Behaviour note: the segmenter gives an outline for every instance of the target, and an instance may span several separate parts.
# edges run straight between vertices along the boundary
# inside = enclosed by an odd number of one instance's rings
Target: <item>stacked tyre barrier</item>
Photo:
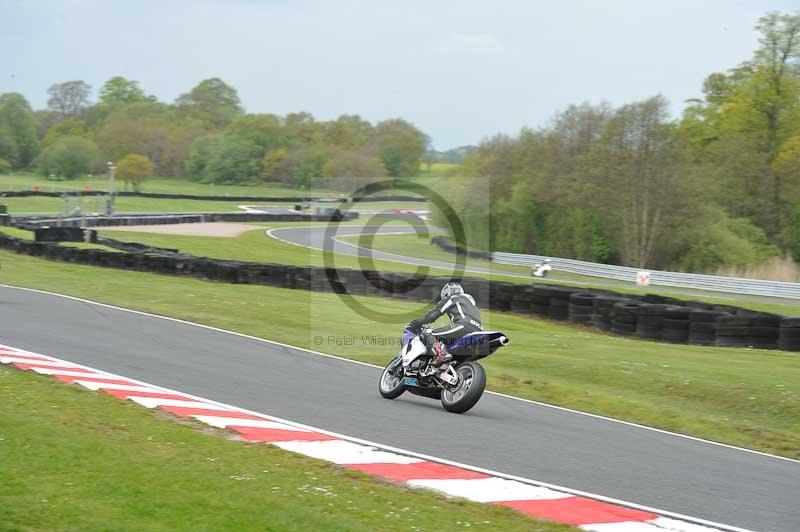
[[[751,347],[758,349],[777,349],[779,344],[782,316],[774,314],[758,313],[751,318]]]
[[[530,310],[532,314],[543,317],[549,316],[549,307],[550,301],[548,287],[540,285],[534,285],[532,290]]]
[[[569,298],[568,313],[569,321],[574,323],[583,324],[591,324],[594,313],[594,303],[598,295],[590,292],[576,292],[571,294]]]
[[[551,319],[561,321],[565,321],[569,319],[569,309],[570,297],[573,291],[559,286],[537,286],[534,293],[538,295],[540,301],[546,298],[547,304],[543,306],[546,310],[545,316]]]
[[[472,294],[481,306],[492,310],[566,321],[619,335],[657,341],[704,346],[743,347],[800,351],[800,317],[786,317],[732,306],[648,296],[639,298],[606,291],[581,289],[545,284],[525,285],[474,278],[459,279],[468,293]],[[183,254],[162,248],[150,248],[141,244],[113,241],[119,251],[77,248],[54,243],[25,240],[0,233],[0,247],[21,254],[65,262],[189,277],[238,284],[265,285],[318,292],[330,292],[360,296],[381,296],[432,303],[437,297],[441,286],[452,279],[448,277],[412,278],[405,274],[345,269],[327,270],[323,268],[214,259]]]
[[[642,303],[638,308],[638,315],[635,332],[636,336],[643,339],[660,340],[662,336],[664,315],[669,306],[664,304]]]
[[[787,351],[800,351],[800,318],[796,317],[785,317],[781,319],[778,343],[778,348]]]
[[[597,329],[605,331],[611,331],[613,323],[614,313],[614,306],[620,302],[625,301],[625,298],[604,294],[599,294],[594,298],[591,326]]]
[[[704,309],[696,308],[689,312],[688,319],[689,323],[688,338],[688,343],[693,345],[710,346],[715,345],[717,336],[717,320],[722,317],[728,315],[727,313]]]
[[[616,334],[626,336],[635,336],[638,327],[639,309],[643,303],[636,301],[624,300],[618,302],[613,305],[611,326],[610,331]]]
[[[662,322],[661,340],[665,342],[682,344],[688,343],[689,333],[689,315],[692,310],[684,306],[674,305],[669,305],[664,312]]]
[[[458,246],[449,239],[441,236],[438,236],[431,238],[431,243],[435,245],[444,251],[458,255],[465,255],[470,258],[488,260],[492,260],[492,254],[488,252],[475,251],[466,249],[462,247]]]

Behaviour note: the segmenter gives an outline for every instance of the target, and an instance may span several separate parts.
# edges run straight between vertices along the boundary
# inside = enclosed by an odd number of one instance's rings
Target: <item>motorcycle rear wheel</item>
[[[403,370],[399,371],[399,375],[393,375],[392,372],[401,361],[397,358],[390,361],[382,372],[379,382],[379,392],[381,396],[387,399],[394,399],[400,396],[405,391],[405,387],[403,383]]]
[[[486,383],[486,376],[484,368],[479,364],[475,362],[466,362],[457,366],[456,371],[459,375],[460,379],[459,385],[454,389],[446,388],[442,391],[441,402],[444,409],[452,413],[463,413],[468,411],[479,401],[484,391]]]

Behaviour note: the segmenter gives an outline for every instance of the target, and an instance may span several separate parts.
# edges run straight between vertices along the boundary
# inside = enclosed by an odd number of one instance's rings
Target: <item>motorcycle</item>
[[[549,259],[545,259],[543,263],[536,263],[532,265],[531,277],[540,277],[544,278],[548,276],[549,273],[552,269],[551,261]]]
[[[502,332],[479,331],[465,335],[448,347],[448,351],[453,357],[453,361],[438,368],[431,365],[433,358],[420,336],[407,326],[401,339],[401,348],[397,355],[388,363],[381,375],[379,383],[379,392],[385,399],[395,399],[406,391],[419,396],[440,400],[443,408],[449,412],[458,413],[465,413],[478,402],[484,392],[486,381],[485,369],[475,361],[487,357],[499,348],[508,344],[510,339]]]

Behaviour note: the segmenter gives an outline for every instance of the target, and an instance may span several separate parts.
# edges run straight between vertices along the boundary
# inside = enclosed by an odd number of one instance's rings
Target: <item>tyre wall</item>
[[[786,317],[727,305],[721,306],[649,295],[643,297],[627,296],[604,290],[589,290],[546,284],[519,284],[476,278],[463,278],[462,282],[466,291],[474,296],[482,307],[492,310],[566,321],[619,335],[664,342],[705,346],[738,347],[800,351],[800,317]],[[154,273],[185,276],[228,283],[266,285],[284,288],[380,296],[431,303],[449,277],[427,278],[416,284],[404,274],[344,269],[335,270],[337,281],[331,284],[326,268],[224,260],[182,254],[174,250],[98,237],[97,242],[114,247],[120,251],[76,248],[49,242],[38,242],[16,238],[0,233],[0,247],[16,253],[66,262]]]

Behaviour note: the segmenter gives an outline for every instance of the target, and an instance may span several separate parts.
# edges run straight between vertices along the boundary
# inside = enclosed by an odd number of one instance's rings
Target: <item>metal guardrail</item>
[[[492,254],[492,261],[503,264],[531,266],[549,258],[554,270],[562,272],[585,275],[635,283],[639,272],[646,271],[649,275],[649,284],[654,285],[743,294],[800,299],[800,283],[793,283],[739,278],[641,269],[542,256],[497,252]]]

